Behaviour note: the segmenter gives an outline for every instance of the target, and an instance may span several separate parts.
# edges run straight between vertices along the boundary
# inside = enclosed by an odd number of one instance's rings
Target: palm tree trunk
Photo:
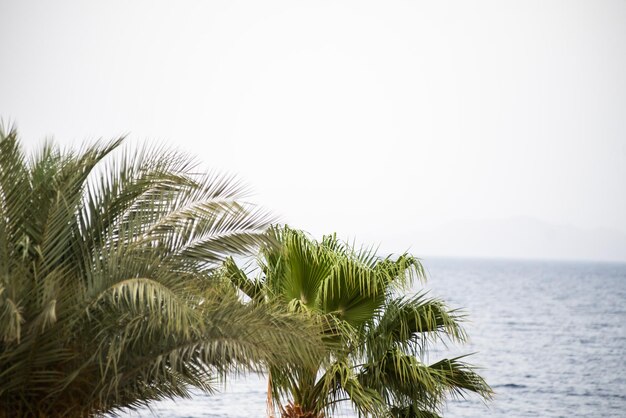
[[[268,372],[268,377],[267,398],[267,414],[268,418],[274,418],[274,411],[273,404],[272,391],[271,376],[271,372]]]

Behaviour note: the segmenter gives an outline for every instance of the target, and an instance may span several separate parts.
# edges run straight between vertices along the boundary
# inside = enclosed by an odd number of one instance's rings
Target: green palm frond
[[[392,407],[390,410],[390,416],[393,418],[443,418],[436,412],[419,409],[420,408],[414,405],[403,407]]]
[[[354,408],[361,413],[376,416],[384,415],[385,409],[383,400],[377,392],[371,388],[362,384],[351,362],[347,360],[337,360],[328,365],[323,374],[318,380],[313,389],[311,399],[325,399],[324,410],[333,412],[340,402],[346,400],[350,400]],[[319,407],[319,405],[314,405],[314,407]]]
[[[389,351],[398,347],[417,356],[421,356],[428,347],[428,342],[434,342],[444,339],[463,343],[466,339],[466,334],[460,323],[466,316],[462,311],[449,309],[442,300],[435,298],[427,298],[425,293],[419,293],[414,296],[390,298],[385,302],[385,309],[380,314],[368,332],[364,346],[368,349],[363,354],[371,358],[381,358]]]
[[[251,299],[258,299],[263,297],[263,284],[257,281],[249,279],[245,272],[239,268],[232,257],[228,257],[224,262],[222,274],[231,282],[234,287],[242,292],[246,296]]]
[[[14,129],[0,131],[0,416],[57,416],[80,417],[146,405],[150,400],[189,395],[190,385],[209,391],[215,389],[216,379],[233,370],[261,370],[271,366],[286,372],[292,365],[315,361],[327,351],[321,344],[319,323],[276,307],[274,303],[244,304],[216,268],[230,255],[251,253],[256,247],[273,242],[265,233],[274,217],[243,200],[245,189],[231,177],[214,174],[202,175],[195,161],[181,154],[147,146],[139,150],[121,149],[122,139],[97,143],[77,151],[63,151],[50,141],[29,158],[25,157]]]
[[[375,390],[386,400],[387,404],[397,407],[404,407],[412,405],[421,411],[440,411],[448,396],[459,397],[464,397],[466,392],[473,392],[488,400],[491,396],[492,391],[485,381],[475,371],[473,367],[461,361],[461,357],[452,359],[445,359],[431,365],[424,364],[417,357],[405,354],[402,350],[395,350],[387,353],[385,357],[373,363],[368,364],[363,368],[359,377],[362,384]]]
[[[431,342],[464,342],[467,336],[461,325],[465,313],[447,307],[442,300],[428,297],[423,293],[403,297],[401,292],[426,279],[425,271],[419,260],[409,254],[381,258],[369,247],[356,248],[338,240],[335,235],[325,236],[319,243],[303,232],[286,227],[272,227],[271,233],[278,245],[263,247],[259,262],[262,277],[253,281],[229,259],[223,269],[234,287],[251,297],[254,303],[278,302],[291,312],[300,312],[316,320],[323,328],[327,352],[313,364],[301,364],[289,370],[271,369],[272,400],[278,406],[288,403],[313,416],[334,411],[340,401],[349,400],[361,416],[422,417],[437,417],[447,397],[473,392],[486,399],[491,395],[491,389],[472,367],[456,359],[441,361],[429,366],[421,361]]]

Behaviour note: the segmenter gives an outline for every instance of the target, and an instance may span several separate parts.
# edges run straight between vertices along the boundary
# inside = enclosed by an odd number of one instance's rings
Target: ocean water
[[[463,307],[468,315],[466,326],[471,342],[461,347],[436,347],[429,355],[430,362],[453,355],[473,353],[466,361],[482,367],[481,373],[496,392],[494,400],[486,404],[475,397],[449,401],[443,417],[626,417],[626,264],[485,260],[449,259],[425,259],[424,263],[431,277],[426,286],[432,296],[439,296],[455,307]],[[266,382],[261,376],[252,375],[245,378],[230,379],[221,393],[210,396],[199,394],[192,399],[158,402],[147,409],[121,415],[128,417],[146,416],[169,417],[241,418],[265,416]],[[334,416],[355,417],[348,408]]]

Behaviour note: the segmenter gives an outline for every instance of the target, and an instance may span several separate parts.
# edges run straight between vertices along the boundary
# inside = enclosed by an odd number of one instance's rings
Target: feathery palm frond
[[[231,254],[245,254],[268,241],[264,230],[273,219],[267,212],[241,201],[243,188],[231,177],[197,174],[197,163],[183,155],[159,149],[119,150],[122,139],[96,143],[77,152],[63,150],[49,142],[29,159],[21,150],[16,130],[0,130],[0,416],[87,416],[124,407],[136,407],[154,399],[189,395],[189,385],[213,391],[215,377],[234,369],[257,370],[264,366],[287,367],[288,362],[318,356],[317,326],[296,315],[288,315],[271,304],[242,304],[235,291],[225,286],[215,268]]]

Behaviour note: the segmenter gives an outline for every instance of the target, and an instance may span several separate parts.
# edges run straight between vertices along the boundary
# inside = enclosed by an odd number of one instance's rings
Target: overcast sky
[[[318,235],[329,231],[398,252],[410,248],[422,254],[536,256],[540,238],[498,254],[500,222],[526,227],[529,217],[537,225],[556,225],[592,233],[626,234],[626,1],[353,1],[143,1],[0,1],[0,116],[17,124],[23,139],[31,147],[50,135],[65,145],[128,133],[131,141],[158,140],[197,155],[209,167],[237,174],[256,192],[250,199],[272,209],[284,221]],[[473,252],[445,242],[464,238],[454,236],[455,225],[470,225],[471,234],[480,235],[482,224],[494,234],[474,245]],[[563,258],[580,256],[557,243]],[[620,246],[611,247],[619,259]]]

